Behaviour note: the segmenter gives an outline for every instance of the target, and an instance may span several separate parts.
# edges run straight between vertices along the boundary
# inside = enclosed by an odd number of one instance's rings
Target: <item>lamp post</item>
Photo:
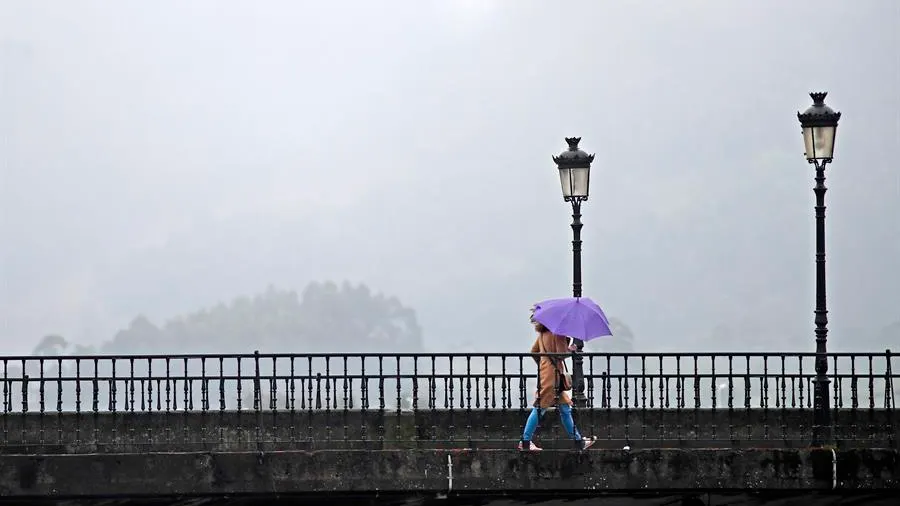
[[[816,225],[816,286],[814,315],[816,346],[814,394],[813,446],[822,446],[831,439],[831,414],[829,404],[829,387],[827,355],[827,322],[825,254],[825,194],[827,189],[825,185],[825,168],[828,163],[832,162],[837,125],[842,113],[833,110],[823,102],[828,92],[814,92],[809,94],[814,103],[803,113],[798,113],[798,118],[801,124],[805,148],[805,155],[809,163],[815,166],[815,181],[814,192],[816,199],[815,211]]]
[[[581,139],[577,137],[565,138],[569,148],[553,158],[558,168],[564,201],[571,203],[573,221],[571,225],[573,232],[573,297],[582,297],[581,260],[581,204],[588,199],[589,192],[590,170],[594,155],[589,155],[577,147]],[[583,371],[583,359],[582,354],[584,343],[579,339],[573,339],[576,348],[576,352],[573,357],[573,369],[572,373],[573,393],[572,400],[576,407],[587,407],[587,399],[585,395],[585,385]]]

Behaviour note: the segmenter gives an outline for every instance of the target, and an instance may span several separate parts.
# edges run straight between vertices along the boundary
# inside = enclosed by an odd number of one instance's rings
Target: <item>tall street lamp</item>
[[[814,191],[816,199],[815,211],[816,225],[816,286],[814,320],[815,326],[816,346],[814,400],[813,446],[821,446],[830,440],[831,424],[831,416],[829,404],[829,387],[827,355],[827,323],[825,253],[825,194],[827,189],[825,185],[825,168],[828,163],[832,163],[837,125],[842,113],[833,110],[823,102],[828,92],[814,92],[809,94],[814,103],[804,112],[798,114],[805,146],[805,155],[809,163],[815,166],[815,182]]]
[[[571,225],[573,232],[573,297],[582,297],[581,262],[581,204],[588,199],[589,192],[590,170],[594,155],[589,155],[578,147],[581,137],[565,138],[569,148],[553,158],[558,168],[564,201],[571,203],[573,221]],[[585,385],[583,371],[583,341],[579,339],[572,339],[577,349],[573,357],[573,368],[572,375],[573,391],[572,400],[576,407],[587,407],[587,399],[585,395]]]

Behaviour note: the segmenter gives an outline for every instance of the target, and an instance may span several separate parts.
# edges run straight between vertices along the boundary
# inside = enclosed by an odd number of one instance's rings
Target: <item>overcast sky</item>
[[[796,112],[809,106],[808,91],[828,90],[827,103],[843,113],[827,193],[830,338],[835,347],[852,347],[855,332],[900,321],[900,3],[895,0],[615,1],[462,0],[354,1],[74,1],[0,0],[0,337],[5,353],[27,352],[44,334],[57,333],[84,343],[103,341],[141,312],[157,322],[272,285],[300,289],[311,280],[361,281],[416,308],[431,350],[474,345],[503,350],[527,340],[527,306],[539,299],[566,295],[571,290],[570,209],[562,201],[552,156],[565,148],[564,136],[582,136],[582,148],[595,153],[590,200],[584,206],[585,292],[635,330],[640,348],[708,348],[711,335],[761,346],[812,343],[814,272],[813,169],[805,162]]]

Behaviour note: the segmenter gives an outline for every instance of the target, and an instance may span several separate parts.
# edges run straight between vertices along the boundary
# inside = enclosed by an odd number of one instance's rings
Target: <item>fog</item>
[[[583,219],[584,291],[634,334],[634,350],[813,350],[814,287],[813,168],[806,163],[796,113],[810,106],[809,91],[828,91],[827,104],[843,113],[827,184],[829,349],[883,351],[900,337],[900,2],[877,0],[564,2],[478,0],[306,1],[87,1],[0,0],[0,340],[5,354],[29,353],[47,334],[89,346],[108,341],[140,315],[157,324],[269,288],[301,292],[312,282],[359,283],[414,310],[425,351],[527,351],[533,338],[527,319],[532,302],[571,293],[571,209],[562,201],[553,156],[564,150],[566,136],[581,136],[581,148],[596,155]],[[246,350],[254,349],[259,337],[247,331]]]

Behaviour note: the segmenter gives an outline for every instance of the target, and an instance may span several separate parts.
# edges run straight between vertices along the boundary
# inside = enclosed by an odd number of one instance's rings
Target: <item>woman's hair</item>
[[[534,314],[537,306],[531,306],[530,322],[535,325],[535,330],[539,333],[547,332],[550,330],[541,323],[536,321],[534,318]]]

